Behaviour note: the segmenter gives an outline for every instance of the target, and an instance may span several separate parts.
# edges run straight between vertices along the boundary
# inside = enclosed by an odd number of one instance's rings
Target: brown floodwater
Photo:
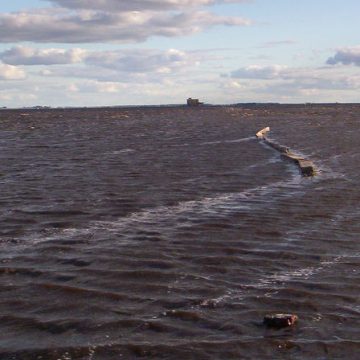
[[[360,273],[360,105],[282,105],[186,108],[182,107],[16,110],[0,110],[0,360],[57,359],[63,360],[154,359],[188,360],[275,359],[358,359],[360,348],[360,306],[358,277]],[[255,132],[270,125],[270,137],[313,161],[318,170],[317,177],[303,178],[294,164],[283,160],[277,152],[255,138]],[[264,314],[279,313],[296,313],[300,319],[294,327],[277,330],[262,326]]]

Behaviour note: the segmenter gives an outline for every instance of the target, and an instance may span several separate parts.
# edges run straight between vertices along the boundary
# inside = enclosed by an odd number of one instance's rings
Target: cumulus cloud
[[[112,82],[110,81],[106,82],[102,82],[94,80],[90,80],[85,82],[76,84],[74,83],[70,84],[68,88],[68,91],[75,93],[117,93],[121,91],[122,90],[127,89],[127,85],[117,82]]]
[[[327,78],[323,77],[319,78],[294,78],[293,80],[273,82],[255,89],[258,93],[269,94],[276,94],[276,96],[283,96],[291,98],[298,96],[314,96],[317,94],[321,94],[325,95],[326,93],[333,92],[358,90],[360,85],[359,79],[355,80],[345,76],[341,77],[333,78]],[[318,97],[310,101],[319,101]]]
[[[175,49],[170,49],[166,51],[148,50],[117,51],[99,52],[94,52],[88,55],[84,61],[88,64],[113,69],[118,71],[138,73],[147,72],[169,73],[173,70],[182,68],[186,66],[194,64],[195,58],[191,55]]]
[[[0,53],[0,57],[4,63],[15,65],[44,65],[65,64],[69,64],[81,62],[84,58],[87,52],[87,51],[78,48],[69,50],[52,48],[48,49],[36,49],[29,47],[17,46],[10,49]]]
[[[141,11],[118,11],[110,6],[112,1],[83,1],[83,6],[88,5],[87,9],[80,6],[81,2],[69,1],[68,6],[77,4],[81,7],[74,10],[63,8],[47,8],[29,12],[5,13],[0,15],[0,42],[11,42],[28,41],[48,43],[76,43],[109,42],[121,43],[132,42],[142,42],[153,36],[173,37],[193,34],[217,25],[234,26],[241,26],[250,25],[250,21],[241,17],[221,16],[196,8],[189,12],[185,6],[182,10],[172,11],[159,11],[142,7]],[[103,5],[101,9],[92,9],[93,4]],[[179,5],[180,1],[168,1],[164,3]],[[123,6],[131,2],[115,1]],[[195,6],[200,1],[194,1]],[[140,2],[146,4],[149,2]]]
[[[47,76],[67,76],[64,74],[69,74],[69,76],[91,78],[103,78],[105,82],[124,73],[135,74],[169,74],[183,70],[197,65],[202,56],[201,54],[184,52],[176,49],[161,50],[141,49],[133,49],[106,51],[91,51],[79,48],[66,50],[61,48],[39,49],[29,47],[17,46],[0,53],[0,59],[5,63],[11,65],[53,65],[40,71],[40,75]],[[55,65],[70,65],[73,64],[83,65],[74,67],[70,70]]]
[[[251,65],[246,67],[240,68],[230,73],[230,77],[234,78],[253,79],[271,79],[278,78],[285,75],[286,66],[278,65],[271,65],[265,66],[255,65]]]
[[[1,64],[0,62],[0,79],[3,80],[20,80],[25,78],[26,76],[25,71],[15,66],[5,64]]]
[[[341,49],[339,49],[333,57],[331,57],[327,60],[327,64],[332,65],[340,64],[347,65],[353,65],[360,66],[360,46],[356,46],[358,47],[352,47]]]
[[[192,7],[207,6],[219,3],[241,3],[248,2],[245,0],[120,0],[122,1],[116,0],[51,0],[51,2],[59,5],[62,7],[74,9],[92,9],[112,11],[132,11],[155,10],[167,10],[182,9]]]
[[[175,49],[162,50],[146,49],[130,49],[106,51],[91,51],[77,48],[68,50],[64,49],[38,49],[29,47],[17,46],[0,53],[0,59],[5,63],[9,65],[44,65],[48,68],[42,68],[38,74],[45,77],[54,76],[76,77],[96,79],[107,81],[114,79],[124,78],[124,74],[128,74],[134,77],[146,76],[148,80],[152,76],[169,75],[183,71],[190,68],[196,67],[203,58],[203,54],[182,51]]]
[[[316,68],[293,68],[277,65],[260,66],[256,65],[251,65],[234,71],[227,76],[225,81],[228,89],[236,90],[238,79],[244,79],[246,82],[246,87],[248,91],[252,91],[256,94],[263,94],[267,96],[291,97],[293,99],[304,97],[310,97],[316,94],[325,94],[334,91],[352,91],[360,89],[360,76],[356,76],[337,72],[328,67]],[[232,84],[235,79],[236,83]],[[229,84],[233,85],[230,88]]]

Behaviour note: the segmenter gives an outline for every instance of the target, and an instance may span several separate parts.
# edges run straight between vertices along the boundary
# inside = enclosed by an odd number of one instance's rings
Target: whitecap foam
[[[122,154],[135,152],[135,150],[134,149],[126,148],[124,149],[122,149],[115,151],[112,152],[113,155],[117,155]]]
[[[201,146],[214,145],[222,144],[233,143],[238,143],[245,142],[253,140],[255,140],[255,137],[253,136],[249,137],[243,138],[229,140],[213,141],[200,143],[199,145]]]

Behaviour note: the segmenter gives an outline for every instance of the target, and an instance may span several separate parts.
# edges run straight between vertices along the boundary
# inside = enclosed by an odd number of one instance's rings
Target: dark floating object
[[[278,329],[293,326],[298,320],[298,316],[293,314],[269,314],[264,317],[264,318],[263,322],[266,326]]]
[[[287,160],[294,162],[299,168],[303,176],[307,176],[307,177],[316,175],[316,170],[314,164],[309,160],[303,158],[293,153],[292,153],[290,149],[284,146],[270,140],[265,136],[270,130],[269,126],[256,133],[256,137],[261,140],[262,140],[268,145],[276,150],[281,153],[282,157]]]

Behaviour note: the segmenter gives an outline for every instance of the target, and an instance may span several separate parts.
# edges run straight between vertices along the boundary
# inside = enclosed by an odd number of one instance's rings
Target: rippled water
[[[0,359],[237,359],[358,359],[360,348],[360,303],[359,299],[360,169],[360,105],[288,106],[189,108],[74,109],[0,111],[0,247]],[[255,131],[270,125],[272,138],[313,160],[320,173],[314,178],[302,178],[294,164],[283,161],[278,153],[255,139]],[[292,329],[272,330],[262,327],[263,315],[274,312],[296,313],[300,322]]]

